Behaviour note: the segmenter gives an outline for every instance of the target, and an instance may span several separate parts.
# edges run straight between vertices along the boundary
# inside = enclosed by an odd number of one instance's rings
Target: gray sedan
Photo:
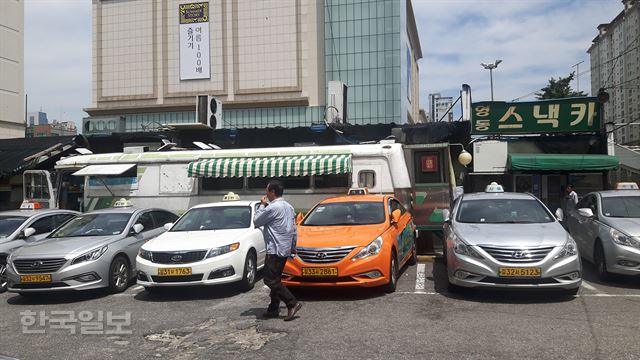
[[[467,194],[457,199],[450,216],[445,210],[446,220],[444,234],[446,242],[445,252],[450,290],[454,291],[462,287],[495,288],[554,288],[573,295],[577,292],[581,283],[581,264],[577,252],[576,244],[546,207],[531,194],[515,193],[500,192]]]
[[[56,228],[62,224],[80,213],[71,210],[45,209],[39,209],[37,210],[13,210],[0,212],[0,293],[6,291],[7,282],[6,269],[6,259],[10,253],[27,244],[32,243],[45,237]]]
[[[640,191],[634,190],[616,190],[614,191],[602,191],[589,193],[576,205],[576,209],[568,210],[564,217],[569,230],[577,243],[579,251],[582,257],[595,264],[601,280],[607,280],[611,273],[627,275],[640,275]]]
[[[11,253],[7,260],[8,291],[17,292],[23,295],[35,292],[66,290],[83,290],[108,287],[111,292],[120,292],[125,290],[134,277],[135,271],[135,259],[139,249],[144,242],[165,232],[163,224],[176,221],[177,216],[167,211],[158,209],[116,208],[83,214],[71,220],[42,240],[23,247]]]

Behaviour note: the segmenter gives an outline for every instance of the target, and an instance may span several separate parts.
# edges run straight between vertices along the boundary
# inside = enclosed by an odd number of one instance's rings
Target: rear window
[[[489,223],[493,224],[506,223],[547,223],[555,221],[552,215],[537,201],[533,199],[497,199],[463,200],[458,211],[457,221],[463,223]]]

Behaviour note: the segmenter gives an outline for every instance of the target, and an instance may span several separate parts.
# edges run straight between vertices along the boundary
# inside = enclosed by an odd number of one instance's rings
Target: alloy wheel
[[[1,264],[0,262],[0,293],[6,291],[8,280],[6,272],[7,270],[7,265],[5,264]]]
[[[128,274],[128,269],[124,261],[120,260],[114,268],[113,276],[113,280],[117,288],[121,288],[127,284],[129,275]]]

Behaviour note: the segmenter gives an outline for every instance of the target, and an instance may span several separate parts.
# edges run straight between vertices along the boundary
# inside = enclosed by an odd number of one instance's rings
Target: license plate
[[[338,269],[335,267],[302,267],[302,277],[338,277]]]
[[[41,283],[50,282],[52,281],[51,276],[51,274],[40,274],[36,275],[24,275],[20,276],[20,279],[21,283]]]
[[[499,277],[512,277],[533,278],[537,278],[541,276],[541,268],[508,268],[502,267],[504,268],[499,268]]]
[[[158,269],[158,276],[178,276],[191,275],[193,270],[189,267],[184,267],[182,268],[162,268]]]

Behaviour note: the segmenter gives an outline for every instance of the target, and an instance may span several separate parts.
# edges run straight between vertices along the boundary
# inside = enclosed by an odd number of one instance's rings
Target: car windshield
[[[603,206],[602,210],[604,215],[608,217],[629,218],[640,218],[640,196],[629,196],[625,197],[603,197],[602,202]]]
[[[48,237],[52,238],[94,236],[108,236],[120,234],[124,231],[132,214],[122,213],[100,213],[98,214],[87,214],[79,216],[71,220],[57,230]]]
[[[304,219],[303,225],[310,226],[356,225],[378,224],[385,221],[384,203],[380,201],[372,202],[347,202],[329,203],[321,204],[314,208],[308,216]]]
[[[457,221],[463,223],[489,223],[493,224],[504,223],[547,223],[555,221],[551,214],[537,201],[533,199],[484,199],[482,200],[466,200],[461,203]]]
[[[0,237],[6,237],[10,235],[18,229],[29,217],[15,216],[0,216]]]
[[[195,208],[188,211],[185,215],[181,217],[171,229],[170,232],[194,231],[236,229],[249,228],[251,225],[251,208],[248,206],[218,206],[214,207]]]

